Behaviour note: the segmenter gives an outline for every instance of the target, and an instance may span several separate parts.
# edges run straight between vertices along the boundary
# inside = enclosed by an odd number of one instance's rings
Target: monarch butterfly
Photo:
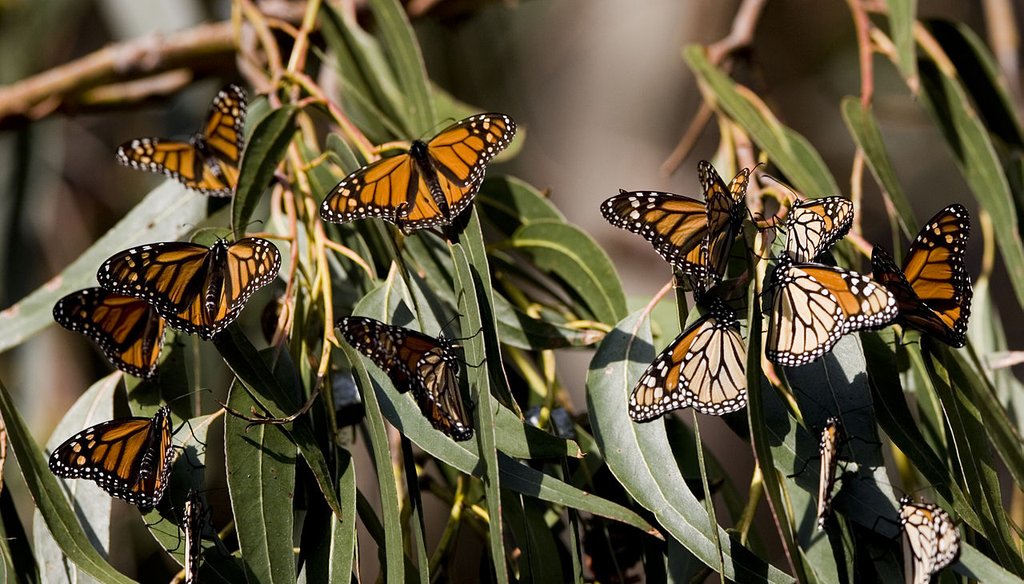
[[[49,459],[49,467],[56,476],[67,478],[83,478],[94,481],[109,494],[134,504],[145,512],[156,506],[162,498],[173,461],[172,431],[169,408],[163,405],[152,418],[132,417],[110,420],[91,427],[69,438],[52,452]]]
[[[146,378],[153,376],[163,343],[165,322],[151,305],[143,300],[107,291],[102,288],[94,287],[71,293],[57,302],[53,309],[53,316],[57,323],[69,330],[82,333],[91,338],[98,344],[108,360],[117,368],[130,374]]]
[[[116,155],[118,162],[129,167],[151,172],[161,173],[177,180],[189,188],[211,196],[224,197],[233,195],[238,179],[240,161],[244,145],[243,131],[247,106],[245,92],[238,86],[231,84],[221,89],[215,97],[202,130],[193,135],[188,142],[174,141],[161,138],[142,138],[129,141],[119,146]]]
[[[154,243],[123,251],[106,260],[99,269],[97,277],[101,285],[114,292],[143,299],[153,304],[157,312],[174,328],[209,339],[235,320],[251,295],[276,278],[281,263],[280,253],[271,242],[258,238],[244,238],[232,244],[220,239],[210,248],[197,244],[177,242]]]
[[[843,429],[838,417],[829,417],[822,431],[819,447],[820,461],[820,469],[817,514],[817,524],[819,530],[823,530],[827,519],[831,511],[832,494],[834,487],[838,462],[838,446],[843,437]]]
[[[700,180],[705,194],[705,202],[665,192],[628,192],[620,189],[620,194],[602,202],[601,213],[612,225],[639,234],[649,241],[661,256],[685,275],[690,276],[698,283],[699,289],[705,290],[722,276],[727,262],[731,245],[742,223],[742,210],[749,179],[749,169],[742,169],[727,187],[713,166],[705,160],[698,164]]]
[[[379,217],[397,225],[406,233],[434,226],[447,226],[471,203],[482,183],[487,163],[499,152],[509,145],[516,131],[516,125],[508,115],[488,113],[466,118],[446,128],[429,141],[413,141],[408,152],[373,162],[354,171],[338,183],[327,195],[321,207],[320,216],[325,221],[339,223],[370,217]]]
[[[349,316],[341,319],[338,326],[347,341],[384,371],[400,393],[411,390],[423,414],[436,429],[458,441],[470,440],[474,434],[464,410],[457,377],[459,366],[451,339],[436,339],[407,328],[391,325],[366,317]]]
[[[686,329],[660,353],[637,382],[629,402],[629,414],[635,422],[651,421],[670,411],[691,406],[701,413],[709,415],[722,415],[745,407],[747,393],[745,371],[746,350],[735,313],[720,300],[716,299],[709,305],[709,311]]]
[[[843,335],[860,330],[884,326],[894,319],[897,313],[896,300],[890,292],[867,276],[835,267],[811,263],[796,263],[785,255],[778,263],[769,283],[767,292],[771,295],[767,342],[765,348],[766,356],[776,364],[793,367],[809,363],[829,352]]]
[[[199,570],[202,559],[202,536],[203,526],[206,519],[206,508],[203,504],[198,493],[194,490],[190,490],[185,501],[183,517],[184,546],[185,554],[184,562],[185,574],[184,584],[194,584],[199,582]]]
[[[831,248],[836,242],[847,234],[853,222],[853,206],[850,201],[839,197],[823,197],[802,202],[793,206],[784,224],[787,235],[785,253],[791,259],[798,262],[807,262]]]
[[[928,584],[936,573],[956,560],[960,550],[960,536],[958,530],[947,512],[936,505],[924,502],[916,502],[908,496],[900,498],[900,523],[904,536],[904,562],[907,581],[916,584]]]
[[[971,281],[965,265],[964,254],[970,230],[970,217],[963,205],[955,204],[943,209],[928,222],[911,245],[902,269],[898,268],[890,255],[878,245],[872,251],[872,270],[875,278],[895,296],[899,311],[898,320],[957,348],[965,345],[972,293]]]

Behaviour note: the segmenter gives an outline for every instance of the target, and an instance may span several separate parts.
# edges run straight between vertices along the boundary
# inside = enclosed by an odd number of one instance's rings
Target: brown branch
[[[740,49],[747,47],[752,43],[757,24],[767,0],[744,0],[735,17],[729,34],[724,38],[714,43],[708,47],[708,57],[712,64],[718,64],[728,55]]]
[[[12,119],[21,118],[36,120],[79,100],[82,95],[103,85],[132,81],[188,67],[212,59],[235,54],[235,44],[230,21],[199,26],[172,34],[154,34],[104,48],[71,62],[54,68],[0,89],[0,127],[10,124]]]
[[[756,26],[767,0],[744,0],[735,17],[729,34],[725,37],[709,46],[707,51],[709,60],[713,65],[718,65],[733,53],[748,46],[752,43]],[[706,100],[683,134],[679,142],[661,166],[661,173],[667,176],[677,170],[690,151],[711,118],[711,110]]]
[[[846,0],[853,17],[857,39],[861,82],[861,104],[866,107],[871,106],[873,95],[873,53],[870,33],[872,25],[863,4],[858,0]]]
[[[1024,98],[1022,94],[1019,66],[1020,34],[1017,28],[1013,2],[1006,0],[984,0],[982,3],[984,11],[988,38],[1000,70],[1006,80],[1008,87],[1013,98],[1019,107],[1024,105]]]

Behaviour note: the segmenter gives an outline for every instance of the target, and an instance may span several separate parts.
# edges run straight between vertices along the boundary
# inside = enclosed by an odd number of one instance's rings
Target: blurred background
[[[677,170],[666,173],[665,164],[701,104],[698,89],[680,54],[686,44],[710,44],[728,35],[740,2],[533,0],[518,2],[412,0],[408,5],[432,79],[459,99],[482,110],[507,112],[525,129],[523,146],[517,158],[490,171],[511,173],[544,190],[569,219],[587,230],[608,250],[637,305],[659,290],[672,276],[663,260],[640,238],[606,224],[598,210],[599,203],[622,189],[657,189],[697,196],[696,161],[714,156],[718,130],[710,124]],[[117,166],[112,153],[119,143],[140,136],[186,136],[198,127],[218,86],[240,78],[233,59],[214,57],[203,63],[198,78],[176,86],[165,96],[136,103],[57,111],[36,121],[4,117],[0,125],[0,307],[10,306],[57,274],[164,179]],[[757,93],[783,122],[805,136],[821,153],[844,192],[805,195],[847,194],[854,146],[840,115],[840,98],[860,92],[854,25],[847,4],[839,1],[777,0],[765,4],[751,47],[737,55],[731,75]],[[193,0],[0,0],[0,85],[6,86],[114,43],[230,18],[230,3]],[[898,174],[922,222],[947,203],[975,204],[936,129],[887,60],[876,56],[875,111]],[[81,392],[109,370],[86,338],[52,327],[0,358],[0,377],[12,391],[40,444]],[[919,0],[919,18],[948,18],[967,23],[985,40],[996,34],[991,15],[1008,6],[1017,31],[1024,8],[1019,3],[948,0]],[[706,418],[705,439],[741,485],[750,481],[749,447],[716,419]],[[891,246],[886,215],[875,183],[868,175],[861,219],[865,237]],[[559,358],[566,384],[574,389],[577,412],[584,410],[583,382],[590,351],[561,352]],[[1023,322],[999,265],[993,284],[1007,324]],[[256,3],[285,17],[302,14],[302,5],[280,0]],[[1010,348],[1024,348],[1024,328],[1008,329]],[[970,249],[969,263],[976,274],[981,244]],[[1012,94],[1020,105],[1015,69],[1010,69]],[[1003,61],[1015,66],[1019,51]]]

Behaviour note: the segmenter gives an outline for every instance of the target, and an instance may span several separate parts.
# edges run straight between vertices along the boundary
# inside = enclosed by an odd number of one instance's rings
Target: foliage
[[[407,236],[377,219],[333,226],[316,213],[325,194],[347,173],[376,157],[385,143],[419,138],[447,117],[462,118],[477,109],[454,101],[428,78],[412,26],[396,0],[370,0],[370,29],[330,3],[311,1],[287,45],[253,4],[238,2],[236,17],[258,40],[241,55],[250,84],[265,93],[251,102],[247,148],[232,206],[210,213],[204,198],[169,182],[156,189],[58,277],[0,315],[0,350],[21,346],[51,323],[50,309],[58,297],[87,285],[101,260],[133,244],[185,238],[199,222],[239,238],[260,221],[285,260],[273,292],[252,299],[245,321],[268,320],[266,340],[253,327],[234,324],[205,350],[183,334],[167,340],[158,380],[138,382],[115,374],[98,381],[60,423],[70,432],[96,422],[96,408],[110,416],[124,394],[134,415],[151,415],[158,405],[202,386],[198,369],[221,369],[223,399],[234,412],[285,419],[316,395],[310,411],[287,423],[251,425],[202,399],[171,401],[177,422],[190,421],[174,438],[183,447],[163,503],[146,517],[148,531],[177,564],[184,562],[176,525],[189,488],[212,494],[226,486],[230,509],[216,510],[217,528],[205,533],[203,581],[346,581],[363,559],[376,557],[388,581],[432,581],[455,573],[470,537],[488,552],[479,571],[493,581],[620,581],[641,568],[651,580],[692,581],[713,571],[738,582],[849,581],[874,573],[882,581],[899,581],[898,494],[927,484],[936,502],[962,521],[963,551],[952,571],[981,581],[1018,582],[1024,573],[1020,541],[1024,456],[1019,409],[1022,387],[1009,372],[992,370],[984,356],[1007,347],[1000,327],[978,327],[998,320],[989,285],[997,250],[1018,302],[1024,303],[1024,247],[1019,226],[1022,131],[986,48],[966,27],[915,21],[912,2],[890,2],[889,31],[872,27],[873,43],[932,117],[982,211],[973,245],[984,245],[986,262],[975,286],[971,343],[960,351],[886,330],[847,337],[824,359],[798,369],[775,370],[761,358],[762,314],[752,285],[747,316],[749,409],[725,417],[758,465],[749,485],[735,484],[700,440],[700,416],[688,412],[641,426],[630,421],[626,404],[634,383],[676,327],[653,317],[660,297],[632,312],[610,257],[533,186],[491,170],[456,241],[423,231]],[[107,561],[112,503],[94,488],[63,486],[44,465],[44,449],[31,437],[7,387],[0,385],[0,415],[36,513],[34,562],[14,539],[0,538],[4,572],[28,581],[86,574],[100,581],[126,581]],[[413,401],[336,335],[333,322],[350,313],[463,339],[462,389],[472,405],[475,438],[457,444],[433,429]],[[749,167],[759,160],[809,198],[840,193],[839,184],[811,142],[784,124],[702,46],[683,50],[723,134],[719,168]],[[919,227],[891,162],[868,94],[837,103],[861,162],[851,197],[858,203],[865,165],[887,197],[896,239],[912,237]],[[843,412],[850,440],[844,445],[835,519],[824,533],[815,529],[818,431],[836,410]],[[587,410],[569,412],[556,356],[557,349],[595,349],[586,382]],[[430,547],[423,503],[438,500],[449,513],[437,544]],[[865,245],[855,238],[836,253],[839,263],[854,270],[866,265]],[[6,493],[0,500],[4,533],[24,533]],[[763,494],[775,525],[759,530],[752,517]],[[752,205],[783,197],[773,185],[751,191]],[[748,227],[745,237],[757,249],[768,249],[764,233]],[[765,541],[781,539],[784,555],[769,557]],[[757,145],[758,158],[731,147],[744,141]],[[341,79],[335,91],[318,82],[326,72]],[[1004,491],[1012,491],[1016,507],[1004,504]],[[688,317],[680,294],[679,321]],[[227,478],[209,469],[222,464]]]

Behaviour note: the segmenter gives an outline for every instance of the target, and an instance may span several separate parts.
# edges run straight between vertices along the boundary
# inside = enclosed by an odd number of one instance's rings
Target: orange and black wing
[[[655,419],[670,411],[690,406],[707,415],[720,415],[742,409],[746,404],[747,389],[745,372],[746,350],[735,315],[732,310],[718,300],[711,304],[710,311],[688,327],[657,357],[640,378],[630,398],[629,413],[634,421],[643,422]]]
[[[516,124],[508,115],[495,113],[485,113],[466,118],[444,129],[432,139],[428,141],[426,150],[428,159],[449,209],[449,218],[457,217],[472,201],[483,181],[487,163],[498,153],[508,147],[516,133]]]
[[[176,327],[177,314],[190,310],[198,298],[204,297],[209,271],[208,261],[211,249],[197,244],[178,242],[165,242],[145,245],[129,249],[114,255],[103,263],[97,273],[97,279],[105,289],[121,294],[143,299],[154,305],[159,313]]]
[[[502,114],[481,114],[460,121],[447,128],[425,144],[425,158],[420,164],[407,152],[371,163],[349,174],[329,192],[321,207],[320,216],[324,221],[340,223],[376,216],[397,225],[406,233],[425,228],[446,225],[470,204],[482,183],[487,162],[510,143],[516,127],[511,118]],[[435,194],[443,198],[447,208],[447,215],[433,198]]]
[[[89,337],[98,344],[109,361],[118,369],[140,377],[150,377],[155,371],[164,336],[164,321],[150,304],[143,300],[107,291],[101,288],[90,288],[75,292],[64,297],[56,303],[53,309],[53,317],[61,326]]]
[[[795,262],[808,262],[829,249],[840,239],[845,236],[851,227],[854,215],[852,202],[840,197],[824,197],[798,203],[791,208],[784,225],[787,236],[785,252],[788,257]]]
[[[749,169],[742,169],[727,186],[710,163],[702,160],[698,165],[699,177],[705,194],[706,222],[705,236],[698,247],[687,255],[684,261],[690,266],[682,271],[691,275],[696,292],[702,294],[719,282],[724,277],[734,241],[742,226],[744,216],[746,191],[749,184]]]
[[[777,265],[769,286],[771,299],[767,341],[765,348],[766,356],[777,365],[796,366],[812,362],[831,350],[843,335],[860,330],[885,326],[897,316],[896,300],[887,289],[866,276],[839,268],[817,264],[795,264],[785,259]]]
[[[699,266],[703,260],[701,246],[707,233],[708,212],[705,204],[697,200],[669,193],[656,191],[644,191],[628,192],[620,189],[620,194],[605,200],[601,206],[601,213],[612,225],[640,235],[650,242],[654,248],[665,260],[685,273],[692,273],[694,266]]]
[[[896,298],[899,309],[899,321],[955,347],[961,347],[965,344],[972,296],[972,288],[964,257],[970,226],[969,214],[962,205],[955,204],[947,207],[934,216],[920,232],[910,248],[901,271],[886,250],[876,246],[872,254],[872,268],[875,278],[890,290]]]
[[[204,128],[188,142],[151,137],[132,140],[118,147],[116,156],[119,163],[132,168],[163,174],[177,180],[189,188],[211,196],[231,196],[237,184],[239,165],[244,144],[243,132],[246,109],[246,98],[243,90],[235,85],[229,85],[220,91],[213,101]]]
[[[217,159],[235,169],[235,175],[240,164],[244,147],[244,126],[247,108],[247,101],[245,93],[240,87],[230,84],[222,89],[214,99],[201,135],[204,153]]]
[[[197,334],[204,339],[210,339],[236,319],[253,293],[277,278],[281,260],[279,251],[271,242],[258,238],[246,238],[230,244],[224,240],[218,240],[209,251],[209,257],[200,293],[192,295],[188,305],[166,317],[173,327],[191,334]]]
[[[424,352],[416,365],[416,374],[413,378],[413,393],[422,412],[435,428],[457,441],[470,440],[473,435],[473,430],[465,411],[460,391],[458,377],[458,361],[445,342]]]
[[[155,506],[160,500],[166,488],[173,456],[172,432],[169,409],[165,406],[161,408],[153,418],[122,418],[100,423],[71,437],[52,452],[49,461],[49,468],[58,476],[68,478],[83,478],[92,480],[111,495],[123,499],[145,511]]]
[[[251,294],[276,278],[280,264],[280,253],[269,241],[249,237],[231,245],[221,239],[211,248],[196,244],[177,242],[156,243],[126,250],[108,259],[99,269],[97,277],[102,286],[111,291],[144,299],[153,304],[160,315],[174,328],[209,339],[235,320]]]
[[[411,390],[422,412],[435,428],[457,440],[466,440],[472,437],[472,430],[465,413],[458,385],[458,364],[448,342],[436,339],[414,330],[388,324],[366,317],[350,316],[339,320],[338,327],[349,344],[372,361],[388,375],[397,391],[401,393]]]
[[[227,323],[233,321],[244,307],[249,298],[259,289],[273,282],[278,275],[281,263],[281,255],[276,246],[269,241],[261,238],[245,238],[230,244],[222,240],[216,244],[225,247],[223,264],[212,267],[221,271],[221,282],[220,293],[215,305],[207,307],[210,318],[209,325],[219,330]]]
[[[199,584],[199,571],[202,561],[203,550],[202,543],[203,529],[208,519],[209,510],[204,504],[198,492],[190,489],[185,500],[182,527],[184,542],[184,554],[185,584]]]
[[[342,223],[370,217],[378,217],[408,230],[444,224],[445,218],[431,197],[430,191],[415,162],[407,152],[395,156],[382,159],[360,168],[347,176],[330,191],[321,205],[320,215],[323,220],[335,223]]]

